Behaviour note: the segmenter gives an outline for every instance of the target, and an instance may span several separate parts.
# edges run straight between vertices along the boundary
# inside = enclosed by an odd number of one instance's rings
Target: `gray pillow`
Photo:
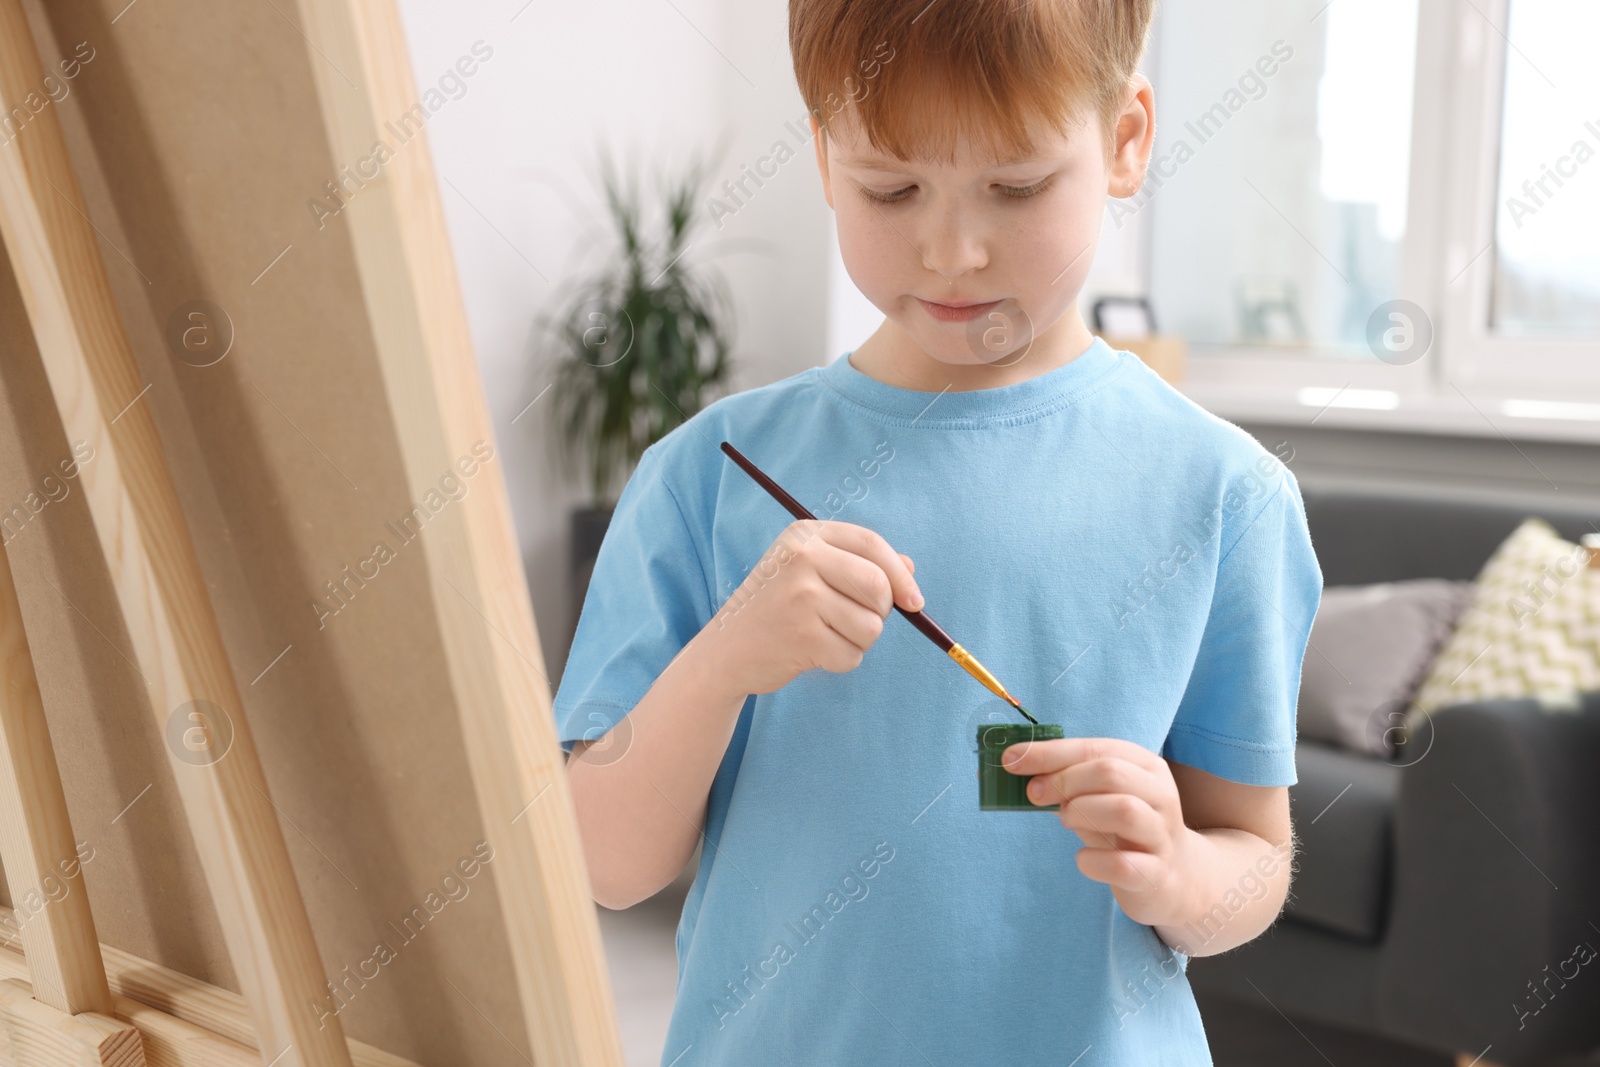
[[[1310,634],[1303,665],[1297,717],[1299,736],[1371,755],[1389,758],[1406,707],[1473,595],[1474,582],[1427,578],[1363,586],[1325,588]]]

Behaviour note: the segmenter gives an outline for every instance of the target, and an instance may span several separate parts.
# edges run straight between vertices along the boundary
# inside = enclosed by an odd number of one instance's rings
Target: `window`
[[[1490,328],[1502,336],[1600,336],[1600,68],[1594,63],[1593,46],[1600,38],[1600,5],[1591,0],[1512,0],[1506,38],[1519,43],[1506,58],[1500,140],[1494,271],[1490,309]]]
[[[1311,19],[1304,5],[1263,2],[1210,3],[1176,0],[1165,8],[1167,41],[1182,41],[1182,49],[1168,48],[1158,84],[1158,135],[1153,168],[1162,182],[1144,195],[1159,204],[1152,230],[1151,295],[1165,323],[1197,345],[1265,345],[1296,354],[1367,355],[1366,330],[1373,309],[1396,290],[1406,225],[1417,17],[1417,0],[1339,0]]]
[[[1139,269],[1124,273],[1149,292],[1158,326],[1190,341],[1189,394],[1228,418],[1274,418],[1311,407],[1335,412],[1325,423],[1600,440],[1600,67],[1590,53],[1600,34],[1600,2],[1571,0],[1163,0],[1145,65],[1157,92],[1157,139],[1144,190],[1110,207],[1102,238]]]

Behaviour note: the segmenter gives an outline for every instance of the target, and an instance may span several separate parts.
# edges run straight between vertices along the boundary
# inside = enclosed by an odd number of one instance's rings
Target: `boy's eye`
[[[1052,178],[1048,177],[1030,185],[1020,187],[1003,185],[999,187],[1006,196],[1017,198],[1024,198],[1037,195],[1045,190],[1051,183]]]
[[[862,194],[869,200],[881,203],[893,203],[905,199],[916,186],[908,186],[888,193],[880,193],[861,187]]]
[[[1051,176],[1026,186],[1000,185],[996,187],[1007,197],[1020,199],[1038,195],[1051,185]],[[895,203],[905,200],[917,187],[912,185],[885,193],[881,193],[861,187],[861,192],[868,200],[880,203]]]

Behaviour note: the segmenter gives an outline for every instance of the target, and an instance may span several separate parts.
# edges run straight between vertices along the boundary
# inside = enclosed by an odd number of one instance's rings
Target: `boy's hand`
[[[1077,833],[1086,845],[1076,853],[1077,867],[1086,877],[1109,884],[1116,899],[1130,919],[1151,926],[1188,922],[1200,865],[1196,847],[1202,836],[1185,824],[1177,785],[1165,759],[1132,742],[1109,738],[1069,738],[1016,743],[1005,750],[1001,763],[1010,773],[1033,777],[1027,789],[1030,800],[1043,806],[1061,801],[1061,824]]]
[[[701,633],[712,645],[726,676],[743,694],[775,692],[805,670],[819,667],[839,674],[856,668],[881,631],[896,602],[908,610],[920,610],[924,600],[912,576],[913,566],[909,557],[896,553],[879,534],[863,527],[838,521],[798,520],[785,529]]]

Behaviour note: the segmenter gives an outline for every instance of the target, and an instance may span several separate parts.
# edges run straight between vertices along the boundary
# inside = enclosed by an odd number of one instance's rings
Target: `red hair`
[[[1128,83],[1144,51],[1157,0],[789,0],[789,38],[797,81],[808,110],[826,131],[831,120],[847,115],[863,129],[871,147],[907,161],[953,160],[958,134],[965,131],[988,161],[1030,156],[1036,151],[1028,128],[1033,119],[1066,133],[1092,113],[1099,118],[1109,159]]]

